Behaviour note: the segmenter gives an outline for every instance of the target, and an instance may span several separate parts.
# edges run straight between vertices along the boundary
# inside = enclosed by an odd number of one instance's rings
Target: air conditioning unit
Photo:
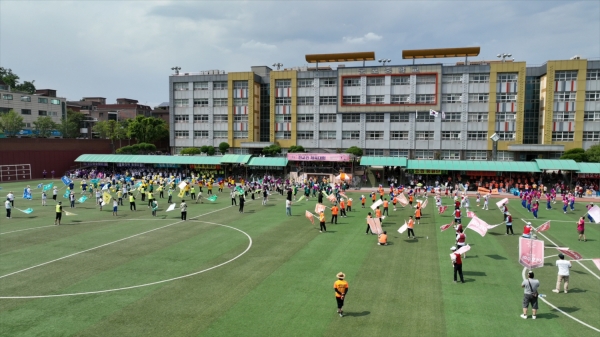
[[[576,55],[572,57],[571,56],[570,60],[577,60],[581,59],[581,56],[580,55]]]

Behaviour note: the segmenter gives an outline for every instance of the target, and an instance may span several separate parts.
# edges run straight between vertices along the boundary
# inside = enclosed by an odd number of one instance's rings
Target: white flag
[[[595,223],[600,223],[600,207],[599,207],[596,205],[594,206],[588,210],[588,214],[593,218]]]
[[[405,221],[404,225],[401,226],[398,230],[399,233],[401,234],[406,231],[406,230],[408,227],[407,223]]]
[[[175,208],[176,204],[174,203],[175,204],[171,204],[166,210],[166,212],[173,211]]]
[[[432,109],[430,109],[429,114],[430,112],[430,116],[438,117],[439,116],[439,112],[436,111]]]

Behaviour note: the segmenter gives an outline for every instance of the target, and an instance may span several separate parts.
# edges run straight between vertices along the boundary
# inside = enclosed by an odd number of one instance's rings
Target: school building
[[[527,66],[526,62],[506,59],[474,62],[467,58],[479,55],[479,47],[419,50],[402,51],[403,64],[393,64],[376,58],[374,52],[306,55],[306,60],[311,66],[277,69],[266,66],[254,66],[248,72],[205,71],[197,73],[177,72],[169,77],[170,143],[174,154],[187,147],[216,146],[227,141],[233,154],[257,154],[266,146],[278,143],[286,151],[291,145],[302,145],[307,151],[319,153],[338,153],[352,146],[363,148],[363,156],[402,157],[414,160],[476,160],[527,161],[535,159],[557,159],[566,150],[579,147],[586,149],[600,141],[600,61],[575,58],[568,60],[551,60],[542,65]],[[464,61],[451,64],[436,63],[445,57],[464,57]]]

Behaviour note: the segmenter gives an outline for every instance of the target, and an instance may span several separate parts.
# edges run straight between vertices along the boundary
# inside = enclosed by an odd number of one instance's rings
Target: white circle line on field
[[[128,290],[150,286],[169,282],[193,276],[218,268],[234,261],[248,252],[252,248],[253,241],[250,235],[240,229],[231,226],[210,222],[195,220],[199,222],[210,224],[229,228],[240,232],[248,237],[249,243],[245,250],[236,256],[229,260],[214,266],[192,273],[168,279],[137,285],[126,287],[94,291],[83,292],[46,295],[18,296],[0,296],[0,299],[30,299],[49,298],[73,296],[91,295]]]

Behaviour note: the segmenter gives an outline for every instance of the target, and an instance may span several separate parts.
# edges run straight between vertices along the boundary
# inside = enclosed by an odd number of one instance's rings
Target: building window
[[[560,131],[554,131],[556,132],[552,132],[552,141],[573,141],[574,139],[574,132]]]
[[[369,123],[383,123],[384,121],[384,113],[367,113],[366,116],[366,122]]]
[[[431,115],[429,115],[429,112],[421,112],[416,114],[416,122],[433,122],[435,121],[435,117]]]
[[[385,84],[385,78],[380,76],[375,76],[377,77],[367,77],[367,86],[384,86]]]
[[[366,131],[366,140],[383,140],[384,134],[384,132],[382,131]]]
[[[578,72],[576,71],[572,71],[568,70],[570,71],[556,71],[555,74],[555,81],[570,81],[577,80],[577,76]]]
[[[209,105],[209,100],[208,98],[204,98],[202,99],[194,99],[194,107],[208,107]]]
[[[389,157],[403,157],[407,158],[409,154],[408,150],[402,150],[394,149],[390,149],[389,155],[391,156]]]
[[[237,115],[233,115],[233,118],[234,122],[240,122],[247,123],[248,121],[248,115],[243,115],[235,114]]]
[[[228,138],[228,132],[226,131],[213,131],[213,138]]]
[[[546,156],[548,160],[549,159],[560,159],[564,153],[565,152],[548,152]]]
[[[275,134],[275,138],[278,139],[291,139],[291,131],[277,131]]]
[[[487,103],[489,100],[489,94],[487,93],[476,93],[472,94],[469,94],[469,102],[474,103]]]
[[[227,106],[228,102],[228,99],[226,98],[214,98],[213,101],[213,105],[214,107],[218,107]]]
[[[194,115],[194,123],[208,123],[208,115]]]
[[[292,118],[291,115],[287,114],[287,115],[280,114],[276,114],[275,117],[275,122],[278,123],[287,123],[291,122]],[[246,115],[246,121],[248,120]]]
[[[598,69],[593,69],[595,70],[589,69],[588,68],[586,75],[586,80],[600,80],[600,70]]]
[[[276,97],[275,100],[275,105],[280,106],[287,106],[291,105],[291,97]]]
[[[409,85],[410,81],[410,80],[409,76],[392,76],[391,79],[391,85]]]
[[[554,95],[554,101],[561,102],[574,102],[576,99],[576,92],[555,92]]]
[[[353,105],[360,104],[360,96],[356,95],[358,96],[343,96],[343,104],[348,105]]]
[[[360,131],[358,130],[354,131],[342,131],[342,139],[345,140],[359,140],[360,138]]]
[[[344,87],[357,87],[361,86],[360,80],[361,79],[357,77],[355,78],[345,78],[343,82]]]
[[[384,95],[367,95],[366,100],[368,105],[369,104],[383,104],[384,102]]]
[[[509,151],[497,151],[496,157],[497,155],[497,161],[514,161],[514,153]]]
[[[468,115],[468,121],[471,122],[487,122],[489,118],[489,114],[485,112],[469,112]]]
[[[189,138],[189,131],[185,131],[177,130],[175,132],[174,130],[175,138]]]
[[[337,103],[337,96],[323,96],[319,97],[319,105],[336,105]]]
[[[47,111],[43,110],[39,110],[38,113],[39,116],[46,116],[48,115]]]
[[[247,139],[248,137],[248,132],[246,131],[234,131],[234,139]]]
[[[31,102],[31,97],[29,96],[21,96],[20,100],[24,102]]]
[[[61,103],[59,99],[51,99],[50,102],[50,104],[56,105],[60,105],[60,103]]]
[[[233,81],[233,86],[234,90],[237,89],[248,89],[248,81]]]
[[[319,131],[319,139],[323,140],[332,139],[336,139],[336,131]]]
[[[460,160],[460,150],[443,150],[441,154],[441,159],[444,160]]]
[[[5,100],[13,100],[13,95],[11,94],[3,94],[2,97]]]
[[[47,104],[48,102],[48,98],[38,97],[38,103]]]
[[[441,122],[460,122],[461,120],[461,113],[459,112],[447,112],[445,114],[445,118],[441,120],[443,121]]]
[[[592,141],[596,142],[600,141],[600,131],[584,131],[583,134],[583,141]]]
[[[249,154],[249,149],[245,148],[234,148],[233,150],[233,154],[240,155],[245,155]]]
[[[209,86],[207,81],[204,81],[200,82],[193,82],[194,90],[208,90]]]
[[[194,138],[208,138],[209,136],[209,131],[205,130],[201,130],[203,131],[194,131]]]
[[[213,122],[216,123],[224,123],[228,122],[228,115],[213,115]]]
[[[445,103],[461,103],[462,99],[462,94],[458,93],[455,93],[451,94],[442,94],[442,102]]]
[[[584,114],[584,121],[600,121],[600,111],[585,111]]]
[[[178,114],[174,115],[174,122],[177,123],[188,123],[189,121],[189,115],[183,115]]]
[[[324,79],[320,79],[320,87],[335,87],[337,84],[337,79],[335,78],[322,78]]]
[[[11,109],[10,108],[0,107],[0,114],[7,113],[11,111]]]
[[[462,74],[447,74],[442,76],[442,83],[462,83]]]
[[[297,117],[297,122],[314,122],[314,114],[298,114]]]
[[[415,139],[418,140],[433,140],[434,136],[434,131],[416,131],[415,134]]]
[[[487,131],[471,131],[467,132],[467,140],[486,140],[487,138]]]
[[[490,75],[488,74],[470,74],[469,79],[469,83],[489,83]]]
[[[564,111],[554,111],[553,114],[553,121],[574,121],[575,119],[575,111],[568,111],[570,112]]]
[[[275,80],[275,87],[278,88],[291,88],[291,80],[289,79],[282,79],[280,80]]]
[[[501,83],[512,82],[517,82],[518,78],[518,73],[498,73],[497,76],[497,82],[503,82]]]
[[[31,115],[31,109],[21,109],[21,114],[24,115]]]
[[[314,105],[314,97],[312,96],[300,96],[298,97],[297,98],[297,105],[299,106]]]
[[[177,107],[188,107],[189,103],[188,99],[174,99],[174,106]]]
[[[393,123],[405,123],[409,122],[409,113],[390,113],[390,122]]]
[[[600,101],[600,91],[586,91],[585,101]]]
[[[416,150],[415,149],[414,154],[415,159],[420,160],[430,160],[434,158],[434,154],[432,150]]]
[[[497,112],[495,116],[496,120],[496,122],[514,122],[516,119],[516,113],[508,112]]]
[[[499,141],[511,141],[515,139],[515,132],[511,132],[497,131],[496,134],[500,137]]]
[[[487,151],[483,150],[474,150],[470,151],[466,151],[465,155],[465,159],[468,160],[487,160]]]
[[[408,140],[409,138],[409,132],[407,131],[391,131],[390,134],[390,140]]]
[[[416,84],[435,84],[436,82],[436,76],[434,75],[417,75],[416,78]]]
[[[298,79],[297,82],[297,86],[301,88],[302,87],[314,87],[314,80],[312,79]]]
[[[173,86],[174,90],[179,91],[185,90],[189,90],[189,83],[187,82],[176,82],[178,83],[174,83]]]
[[[461,132],[459,131],[442,131],[441,134],[442,140],[460,140],[461,138]]]
[[[360,123],[360,114],[358,113],[350,113],[348,114],[342,114],[342,122],[345,123]]]
[[[297,138],[298,140],[303,139],[313,139],[314,137],[314,132],[312,131],[298,131],[297,134]]]
[[[233,105],[236,106],[247,106],[248,104],[248,98],[234,98],[233,101]]]
[[[227,90],[228,85],[227,81],[214,81],[213,84],[213,90]]]
[[[416,97],[416,102],[417,104],[421,104],[426,103],[431,104],[435,103],[435,95],[433,94],[417,94]]]
[[[496,97],[496,101],[499,102],[516,102],[517,100],[517,94],[499,93],[497,93]]]
[[[372,156],[379,157],[384,156],[384,154],[383,149],[365,149],[364,154],[364,156]]]
[[[335,114],[320,114],[319,117],[319,122],[322,123],[335,123],[337,120],[337,115]]]
[[[391,95],[391,104],[409,104],[409,95],[405,94],[407,95]]]

